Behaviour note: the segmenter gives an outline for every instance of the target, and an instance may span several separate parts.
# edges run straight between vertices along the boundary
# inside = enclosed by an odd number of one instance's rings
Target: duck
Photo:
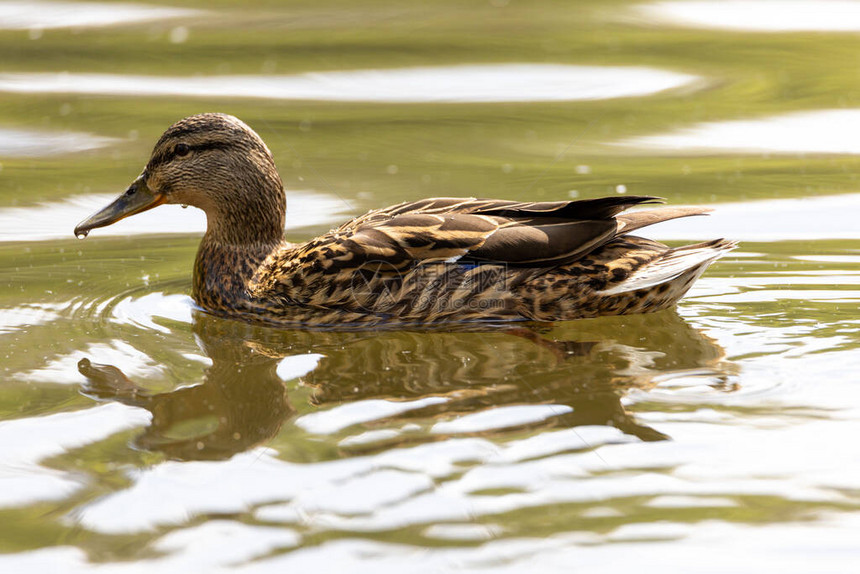
[[[654,312],[674,306],[710,264],[737,246],[735,241],[720,239],[673,248],[630,232],[674,218],[702,215],[710,210],[702,207],[662,207],[634,210],[629,209],[664,202],[655,196],[623,195],[580,200],[536,201],[450,197],[433,197],[372,210],[302,244],[285,241],[286,193],[271,151],[254,130],[233,115],[205,112],[178,120],[160,136],[142,173],[114,201],[76,226],[76,237],[166,203],[197,207],[206,214],[207,226],[194,261],[191,294],[196,305],[205,312],[252,322],[294,327],[331,327],[525,321],[553,322],[613,315]]]

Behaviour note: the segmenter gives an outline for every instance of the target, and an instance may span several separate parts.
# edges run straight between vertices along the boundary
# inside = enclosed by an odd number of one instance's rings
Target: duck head
[[[284,228],[285,198],[283,187],[270,150],[256,133],[239,119],[226,114],[206,113],[185,118],[170,126],[159,139],[144,170],[128,189],[111,203],[82,222],[74,230],[80,238],[93,229],[110,225],[124,218],[153,208],[165,203],[189,205],[202,209],[207,215],[207,236],[212,240],[230,244],[271,243],[281,240]]]

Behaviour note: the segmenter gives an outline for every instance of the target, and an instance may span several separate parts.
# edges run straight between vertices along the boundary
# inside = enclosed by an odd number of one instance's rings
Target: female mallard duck
[[[700,208],[667,208],[621,213],[635,205],[658,202],[658,197],[622,196],[579,201],[529,202],[467,198],[432,198],[371,211],[302,245],[284,242],[285,193],[272,156],[262,139],[238,118],[222,114],[201,114],[178,121],[161,136],[143,172],[117,200],[81,223],[75,230],[77,236],[164,203],[193,205],[206,212],[208,223],[194,266],[193,299],[203,308],[214,313],[277,324],[323,325],[389,323],[426,324],[446,321],[499,320],[551,321],[655,311],[672,306],[710,264],[735,246],[734,242],[719,240],[676,248],[627,234],[646,225],[708,211]]]

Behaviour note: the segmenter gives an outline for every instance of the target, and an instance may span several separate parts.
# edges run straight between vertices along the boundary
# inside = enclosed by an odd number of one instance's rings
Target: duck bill
[[[90,230],[110,225],[124,218],[153,208],[165,202],[167,197],[163,194],[154,192],[147,187],[142,173],[129,187],[126,191],[111,203],[82,222],[74,229],[75,235],[79,237],[86,236]]]

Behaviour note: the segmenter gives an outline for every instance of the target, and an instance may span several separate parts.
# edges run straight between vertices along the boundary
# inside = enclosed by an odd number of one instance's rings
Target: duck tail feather
[[[665,207],[659,208],[621,213],[615,217],[618,224],[618,235],[623,235],[635,230],[661,222],[683,217],[705,215],[709,213],[713,209],[702,207]]]
[[[696,278],[712,263],[739,245],[736,241],[721,239],[711,241],[695,244],[668,250],[663,256],[637,269],[622,281],[599,292],[603,295],[611,295],[651,288],[671,281],[694,270]]]

